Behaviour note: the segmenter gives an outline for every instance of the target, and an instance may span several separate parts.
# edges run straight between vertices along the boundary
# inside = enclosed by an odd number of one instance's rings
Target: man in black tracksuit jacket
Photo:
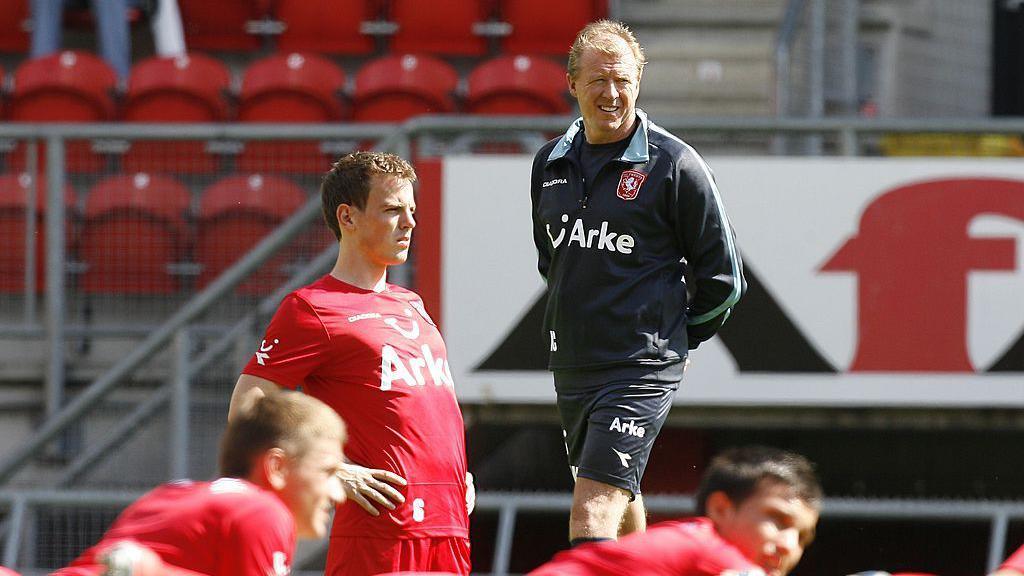
[[[606,20],[585,27],[570,51],[568,82],[583,114],[562,136],[546,144],[535,156],[532,173],[533,230],[540,272],[547,282],[548,297],[544,324],[569,459],[576,481],[569,539],[574,543],[604,539],[646,528],[639,484],[655,437],[660,430],[682,376],[688,351],[714,335],[746,288],[735,237],[709,167],[693,148],[653,123],[634,105],[643,65],[643,52],[627,27]]]

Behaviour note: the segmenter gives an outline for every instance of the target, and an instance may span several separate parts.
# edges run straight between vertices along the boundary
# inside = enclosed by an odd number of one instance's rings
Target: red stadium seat
[[[424,2],[420,0],[391,0],[391,18],[397,26],[397,30],[391,39],[391,49],[395,52],[407,52],[467,56],[478,56],[484,54],[487,49],[487,39],[473,32],[473,25],[485,21],[487,16],[482,0],[465,0],[457,2]]]
[[[567,87],[566,73],[563,67],[547,59],[519,55],[499,57],[481,64],[472,71],[468,79],[467,111],[474,114],[540,115],[569,113],[569,107],[566,100]]]
[[[439,59],[423,55],[402,54],[384,57],[369,63],[360,70],[356,77],[353,116],[355,120],[365,122],[398,122],[420,114],[433,114],[454,112],[455,107],[451,95],[458,83],[458,75],[454,68]]]
[[[197,261],[203,266],[198,280],[200,286],[208,285],[306,202],[306,195],[298,185],[284,178],[266,175],[253,174],[231,176],[218,181],[206,190],[201,198],[198,233],[195,251]],[[288,279],[287,266],[298,259],[283,251],[262,266],[238,288],[239,293],[251,295],[267,294]]]
[[[93,187],[86,200],[84,219],[79,244],[79,257],[88,265],[79,285],[85,293],[169,294],[179,290],[178,278],[170,273],[168,266],[183,260],[187,236],[185,217],[191,204],[190,192],[179,182],[164,176],[137,173],[133,175],[119,175],[102,180]]]
[[[502,46],[504,52],[565,56],[579,31],[588,23],[607,15],[607,0],[563,0],[556,2],[549,0],[499,0],[501,18],[511,26],[511,33],[503,39]]]
[[[270,11],[271,0],[218,0],[214,2],[207,0],[178,0],[187,44],[190,49],[225,51],[255,51],[261,47],[262,37],[247,30],[247,24],[267,17]]]
[[[0,52],[23,54],[28,52],[30,37],[26,24],[30,17],[29,0],[8,0],[4,3],[4,7],[0,12]]]
[[[379,10],[378,0],[277,0],[276,18],[284,23],[285,29],[277,39],[278,50],[286,52],[315,52],[352,55],[361,55],[373,52],[375,45],[374,38],[361,32],[362,22],[377,18]]]
[[[14,88],[8,112],[9,120],[23,122],[98,122],[112,119],[114,114],[114,102],[112,94],[116,86],[116,72],[98,57],[82,52],[64,52],[28,61],[17,68],[14,77]],[[74,141],[69,143],[66,151],[68,169],[73,172],[97,172],[103,168],[103,158],[92,151],[89,142]],[[12,163],[16,170],[25,170],[25,150],[23,144],[14,151]],[[45,156],[41,146],[39,157],[41,167]]]
[[[218,122],[227,119],[227,108],[225,96],[230,84],[230,72],[220,61],[200,54],[194,54],[177,58],[151,58],[134,65],[130,76],[123,118],[131,122]],[[211,173],[217,170],[216,157],[206,153],[203,142],[172,141],[164,142],[142,140],[133,142],[123,159],[123,169],[129,172],[141,171]]]
[[[337,66],[325,58],[310,54],[291,53],[274,55],[255,62],[245,71],[239,103],[239,120],[245,122],[336,122],[344,117],[346,110],[340,97],[345,84],[345,73]],[[247,172],[291,172],[322,173],[331,158],[321,150],[319,142],[301,142],[249,142],[238,159],[238,169]]]
[[[0,175],[0,244],[4,249],[0,251],[0,292],[9,293],[23,292],[25,288],[26,219],[29,193],[33,182],[31,174],[24,173],[16,175]],[[36,184],[35,285],[38,292],[45,290],[46,252],[45,215],[47,204],[47,191],[45,179],[39,179]],[[66,243],[69,247],[74,234],[73,225],[75,218],[76,195],[70,186],[65,186],[64,198],[66,215]]]
[[[116,86],[116,72],[101,59],[88,53],[67,51],[27,61],[17,68],[15,73],[10,115],[11,120],[29,122],[92,122],[112,119],[114,113],[114,104],[112,93]]]

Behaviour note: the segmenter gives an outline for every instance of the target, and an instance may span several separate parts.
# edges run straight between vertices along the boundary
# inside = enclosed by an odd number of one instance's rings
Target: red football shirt
[[[587,544],[557,554],[552,560],[529,574],[533,576],[619,576],[636,573],[638,566],[646,576],[719,576],[728,571],[730,576],[759,575],[763,576],[764,572],[749,560],[736,548],[719,535],[708,518],[694,518],[685,520],[664,522],[653,525],[644,533],[635,533],[615,541]]]
[[[408,486],[401,489],[407,502],[374,518],[352,501],[338,507],[331,533],[336,536],[381,538],[468,537],[468,518],[465,506],[466,466],[463,420],[456,399],[444,341],[416,293],[389,283],[381,293],[355,287],[328,275],[286,297],[273,317],[260,348],[242,372],[294,389],[299,388],[334,408],[346,422],[349,438],[345,448],[346,456],[357,465],[392,471],[408,480]]]
[[[1001,569],[1008,570],[1013,570],[1024,573],[1024,545],[1015,552],[1002,564]]]
[[[243,574],[282,576],[289,574],[296,537],[294,519],[284,503],[274,494],[244,480],[223,478],[212,482],[177,481],[158,487],[128,507],[117,519],[99,543],[86,551],[67,568],[56,574],[71,576],[99,575],[102,569],[96,564],[98,554],[118,541],[131,540],[147,546],[159,555],[165,563],[212,576],[233,576]]]

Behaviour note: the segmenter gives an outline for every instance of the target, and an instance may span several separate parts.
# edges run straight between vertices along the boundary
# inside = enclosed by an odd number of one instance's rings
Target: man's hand
[[[476,494],[473,475],[467,471],[466,476],[466,503],[467,515],[471,515],[475,508]]]
[[[405,498],[394,486],[407,486],[407,480],[389,471],[367,468],[350,463],[343,465],[338,475],[342,482],[347,498],[355,502],[367,512],[373,516],[380,516],[380,511],[377,504],[389,510],[394,510],[397,505],[405,502]]]

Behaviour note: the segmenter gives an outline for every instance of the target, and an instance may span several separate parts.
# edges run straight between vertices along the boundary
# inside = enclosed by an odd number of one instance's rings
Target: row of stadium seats
[[[64,197],[67,214],[67,246],[78,273],[75,280],[76,290],[89,294],[173,294],[190,285],[192,276],[198,289],[208,284],[307,201],[307,194],[291,180],[268,175],[250,174],[233,175],[218,180],[203,191],[194,210],[190,189],[168,176],[138,173],[112,176],[100,180],[90,190],[79,213],[79,199],[73,187],[66,187]],[[0,253],[0,292],[17,293],[25,290],[25,266],[27,197],[33,184],[30,174],[0,175],[0,241],[5,248]],[[264,295],[288,278],[291,262],[283,254],[264,265],[238,288],[239,294]],[[36,286],[39,291],[45,290],[45,179],[36,183]],[[329,244],[330,238],[321,225],[315,227],[292,247],[306,255]]]
[[[246,122],[330,122],[351,118],[356,121],[400,121],[417,114],[455,112],[459,74],[449,63],[428,55],[399,54],[368,61],[356,74],[350,104],[345,92],[347,81],[344,71],[330,60],[313,54],[279,53],[255,61],[243,72],[236,115],[232,111],[227,98],[232,85],[230,71],[221,61],[199,54],[178,58],[152,58],[136,64],[131,71],[123,106],[119,111],[114,97],[116,74],[105,62],[90,53],[69,51],[24,62],[15,70],[6,116],[11,121],[42,122],[54,121],[92,122],[119,119],[137,122],[211,122],[231,120]],[[567,112],[565,69],[548,59],[520,55],[499,57],[479,64],[467,77],[465,112],[481,114],[558,114]]]
[[[366,63],[356,75],[348,98],[346,73],[332,61],[314,54],[276,54],[254,61],[242,74],[239,91],[233,94],[231,72],[220,60],[199,54],[174,59],[150,58],[133,66],[124,98],[115,98],[116,77],[112,69],[98,57],[85,52],[66,52],[24,62],[14,73],[10,97],[0,104],[7,119],[22,122],[99,122],[117,119],[130,122],[336,122],[346,120],[361,122],[399,122],[420,114],[462,111],[469,113],[539,115],[568,113],[563,67],[547,59],[521,55],[500,57],[481,63],[467,76],[465,98],[461,106],[455,96],[460,84],[458,72],[447,62],[430,56],[406,54],[382,57]],[[120,170],[212,173],[218,170],[218,159],[206,151],[202,142],[134,142],[124,154]],[[295,143],[255,142],[242,147],[236,169],[246,171],[321,172],[330,155],[317,142]],[[101,172],[107,165],[87,142],[71,142],[68,149],[68,169],[73,172]],[[26,170],[24,145],[17,146],[8,169]]]
[[[187,45],[193,49],[227,51],[253,51],[262,48],[264,37],[275,37],[277,49],[284,51],[304,51],[367,56],[375,51],[377,37],[388,38],[391,50],[402,52],[424,52],[449,55],[480,56],[487,52],[488,36],[500,36],[504,52],[564,55],[578,30],[589,21],[607,15],[607,0],[464,0],[448,2],[425,2],[421,0],[217,0],[179,0]],[[29,39],[25,24],[29,16],[28,0],[8,0],[0,14],[0,51],[27,52]]]

